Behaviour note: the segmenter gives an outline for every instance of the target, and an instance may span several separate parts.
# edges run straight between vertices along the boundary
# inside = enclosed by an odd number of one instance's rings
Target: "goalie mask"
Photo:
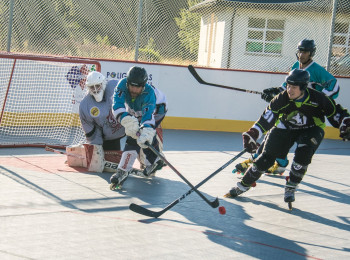
[[[88,74],[86,82],[86,87],[88,88],[89,94],[90,94],[94,97],[97,102],[101,102],[103,98],[105,89],[106,87],[106,83],[105,78],[101,73],[96,71],[93,71]]]

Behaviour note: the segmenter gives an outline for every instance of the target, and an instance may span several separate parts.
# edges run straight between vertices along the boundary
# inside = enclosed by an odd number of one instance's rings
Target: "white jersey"
[[[119,123],[117,121],[112,112],[113,96],[115,87],[117,86],[118,81],[114,80],[111,80],[106,83],[106,87],[103,99],[101,102],[97,102],[93,96],[89,94],[81,101],[79,108],[79,114],[83,130],[84,130],[88,143],[93,144],[97,144],[102,145],[104,140],[111,140],[120,138],[125,135],[125,130],[123,126]]]

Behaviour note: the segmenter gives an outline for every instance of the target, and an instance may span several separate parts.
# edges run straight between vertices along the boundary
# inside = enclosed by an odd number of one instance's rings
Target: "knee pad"
[[[290,181],[296,183],[300,183],[304,176],[307,170],[308,166],[309,165],[304,166],[294,161],[293,162],[291,166],[290,177]]]

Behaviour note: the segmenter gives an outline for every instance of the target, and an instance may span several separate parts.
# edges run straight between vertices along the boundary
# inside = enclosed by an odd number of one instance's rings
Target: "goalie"
[[[66,149],[68,156],[68,166],[74,166],[87,167],[88,171],[97,172],[101,172],[104,170],[105,162],[105,151],[109,151],[115,155],[114,160],[110,158],[111,161],[115,162],[119,162],[121,150],[120,139],[125,136],[125,129],[115,118],[112,112],[113,94],[118,82],[117,80],[111,80],[107,81],[101,72],[93,71],[88,74],[86,81],[86,86],[88,89],[88,95],[85,96],[81,102],[79,108],[79,115],[82,127],[85,133],[87,144],[67,147]],[[119,153],[119,160],[118,157],[118,151]]]
[[[143,175],[150,176],[160,169],[164,166],[164,162],[153,153],[145,143],[151,144],[158,151],[162,151],[162,140],[157,139],[156,130],[164,118],[167,111],[167,104],[165,95],[157,89],[147,83],[148,75],[145,69],[141,67],[134,66],[128,70],[127,77],[121,80],[118,84],[113,97],[114,101],[112,110],[115,117],[124,127],[127,138],[124,150],[116,173],[110,179],[111,183],[110,188],[113,189],[122,185],[128,176],[136,159],[145,154]]]

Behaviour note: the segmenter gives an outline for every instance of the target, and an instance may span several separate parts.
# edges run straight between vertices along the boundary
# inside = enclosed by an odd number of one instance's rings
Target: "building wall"
[[[250,64],[254,64],[254,70],[287,72],[296,60],[295,55],[297,43],[304,38],[314,39],[317,45],[317,51],[314,60],[323,66],[326,66],[328,54],[328,41],[330,30],[329,25],[330,15],[320,14],[308,12],[298,12],[299,16],[296,18],[295,13],[291,14],[287,12],[279,10],[269,10],[247,9],[240,8],[236,10],[231,9],[210,14],[203,15],[201,22],[200,41],[198,59],[198,65],[207,66],[214,68],[228,68],[249,70],[253,68]],[[282,45],[282,55],[255,54],[249,54],[245,53],[245,48],[248,32],[248,18],[257,18],[280,19],[285,20],[285,27]],[[208,64],[208,51],[205,47],[208,42],[212,15],[214,15],[217,23],[215,42],[215,50],[212,52]],[[234,15],[233,32],[230,40],[231,20]],[[277,64],[287,64],[283,67],[277,67]],[[346,21],[348,17],[342,16],[342,21]],[[228,55],[230,55],[229,60],[229,67],[227,67],[228,63]]]

